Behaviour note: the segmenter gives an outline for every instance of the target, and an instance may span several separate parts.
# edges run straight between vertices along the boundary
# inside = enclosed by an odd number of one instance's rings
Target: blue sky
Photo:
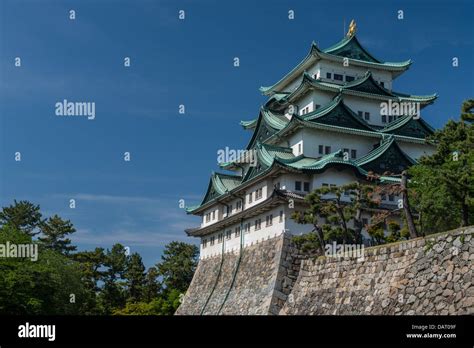
[[[140,253],[148,267],[158,261],[164,245],[173,240],[195,242],[185,236],[184,228],[197,225],[200,219],[186,215],[177,204],[181,198],[189,205],[197,204],[206,189],[210,172],[217,169],[217,150],[226,147],[239,149],[245,146],[251,134],[240,129],[238,121],[256,118],[259,106],[266,101],[257,88],[275,83],[305,56],[313,39],[323,49],[342,39],[344,26],[353,18],[357,21],[359,41],[377,58],[389,61],[414,60],[412,67],[394,82],[395,91],[417,94],[439,93],[439,98],[435,104],[425,109],[422,116],[435,127],[441,127],[448,118],[457,118],[462,101],[473,96],[473,31],[470,16],[474,9],[472,1],[246,1],[111,1],[49,1],[0,0],[0,204],[5,207],[15,199],[26,199],[41,205],[44,215],[57,214],[73,221],[78,231],[72,239],[82,249],[91,249],[97,246],[109,247],[117,241]],[[55,103],[63,100],[96,102],[96,119],[55,117]],[[131,68],[123,67],[123,57],[131,57]],[[124,151],[131,152],[131,162],[123,162]],[[187,107],[184,116],[177,113],[180,103]],[[70,198],[76,198],[77,209],[69,209]],[[179,9],[185,10],[186,20],[178,20]],[[233,67],[233,57],[240,57],[240,68]],[[459,67],[452,68],[452,57],[459,57]],[[21,151],[22,162],[14,162],[14,154]],[[397,10],[404,10],[404,20],[397,20]],[[15,56],[23,60],[20,68],[14,66]],[[295,20],[288,20],[289,9],[295,10]],[[76,10],[76,20],[68,18],[70,9]]]

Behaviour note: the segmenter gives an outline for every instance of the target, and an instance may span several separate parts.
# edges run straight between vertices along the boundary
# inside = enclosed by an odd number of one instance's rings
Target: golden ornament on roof
[[[353,18],[350,23],[348,33],[347,31],[347,36],[350,37],[354,36],[356,31],[356,24]]]

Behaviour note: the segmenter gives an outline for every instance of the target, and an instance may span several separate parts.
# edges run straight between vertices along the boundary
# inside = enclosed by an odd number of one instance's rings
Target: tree
[[[474,99],[468,99],[462,104],[461,111],[461,120],[467,122],[474,122],[474,115],[473,111],[474,107]]]
[[[92,251],[82,251],[71,255],[72,259],[78,263],[81,271],[81,280],[88,293],[88,297],[84,304],[83,313],[95,315],[100,314],[104,314],[103,308],[97,303],[97,294],[99,294],[101,290],[99,284],[103,282],[105,273],[103,267],[105,260],[104,248],[96,248]]]
[[[470,99],[463,104],[461,122],[451,120],[440,130],[436,131],[430,140],[436,143],[437,147],[434,154],[422,157],[419,164],[410,169],[413,185],[416,189],[420,207],[427,207],[427,199],[432,199],[433,194],[424,183],[429,181],[431,186],[443,191],[442,201],[455,206],[460,212],[460,220],[456,222],[461,226],[466,226],[472,223],[472,218],[474,207],[474,165],[474,132],[472,124],[464,122],[473,120],[471,111],[474,101]],[[451,215],[444,213],[443,217],[452,221],[458,218],[457,214]],[[433,216],[433,212],[425,210],[420,213],[429,216]]]
[[[162,289],[161,285],[158,281],[158,272],[156,268],[157,267],[150,267],[146,273],[145,282],[144,286],[143,293],[144,300],[148,302],[158,297],[159,296]]]
[[[43,250],[36,261],[26,258],[0,258],[0,314],[19,315],[32,315],[43,314],[47,315],[76,314],[82,314],[85,302],[88,296],[81,279],[81,271],[76,262],[53,250]],[[28,234],[9,225],[5,225],[0,228],[0,244],[4,244],[8,241],[12,244],[28,244],[32,246],[36,244]]]
[[[137,253],[133,253],[129,258],[127,262],[127,269],[125,273],[126,282],[128,290],[128,299],[132,301],[138,301],[142,299],[145,281],[145,267],[142,261],[141,256]]]
[[[374,203],[371,197],[373,190],[372,185],[364,185],[357,182],[340,186],[322,187],[314,190],[304,198],[309,207],[303,212],[296,211],[292,214],[292,218],[299,224],[309,224],[313,225],[313,229],[311,233],[304,236],[296,237],[293,240],[298,246],[303,248],[305,252],[317,252],[324,254],[326,244],[335,241],[339,243],[350,243],[348,242],[362,243],[362,231],[363,227],[362,216],[363,209],[369,207],[374,207]],[[352,220],[354,228],[350,228],[349,225]]]
[[[408,180],[408,173],[405,169],[401,174],[401,178],[399,182],[385,183],[381,183],[381,175],[369,171],[368,179],[377,183],[374,190],[374,195],[375,200],[379,205],[380,201],[377,197],[380,197],[384,195],[396,195],[401,196],[401,208],[399,205],[399,209],[387,209],[375,215],[372,219],[370,230],[374,233],[380,228],[380,223],[384,223],[386,220],[394,215],[399,215],[401,210],[403,211],[405,224],[411,238],[415,238],[418,237],[418,232],[415,225],[412,210],[409,199]],[[386,171],[385,175],[394,175]]]
[[[158,275],[162,277],[162,282],[167,289],[172,289],[184,292],[186,291],[191,281],[198,262],[198,256],[199,250],[197,246],[181,242],[174,241],[166,245],[161,259],[162,261],[156,264]]]
[[[104,285],[100,293],[100,304],[106,314],[110,314],[114,309],[124,307],[126,300],[126,294],[124,290],[124,279],[126,270],[127,260],[126,250],[123,245],[117,243],[113,245],[111,250],[107,250],[104,260],[104,265],[107,269],[104,273]]]
[[[14,204],[7,207],[3,207],[0,213],[0,225],[3,226],[8,225],[31,236],[38,234],[37,228],[43,223],[42,216],[39,205],[35,205],[27,201],[22,201],[18,202],[14,199]]]
[[[40,226],[41,231],[44,237],[39,237],[38,239],[45,247],[68,256],[71,251],[75,251],[77,247],[71,245],[71,240],[65,236],[77,232],[70,220],[64,220],[57,215],[55,215],[42,222]]]

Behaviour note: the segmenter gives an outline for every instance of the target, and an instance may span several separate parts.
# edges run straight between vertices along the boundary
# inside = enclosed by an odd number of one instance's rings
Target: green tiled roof
[[[339,94],[329,103],[325,106],[317,109],[301,117],[306,121],[311,121],[331,125],[366,131],[374,131],[374,129],[348,107],[343,102],[342,94]]]
[[[254,129],[256,127],[258,119],[252,119],[254,120],[244,121],[240,121],[240,125],[245,129]]]
[[[425,138],[430,135],[434,134],[434,129],[425,121],[421,117],[416,119],[410,115],[399,117],[395,120],[388,124],[383,128],[379,130],[381,133],[390,134],[395,134],[413,137]]]
[[[199,206],[187,209],[187,212],[192,213],[200,208],[211,204],[221,197],[232,193],[238,190],[240,186],[244,184],[268,173],[275,168],[282,168],[286,170],[303,173],[314,173],[323,172],[329,168],[336,166],[350,168],[361,177],[366,177],[370,173],[363,166],[377,159],[388,149],[393,142],[393,137],[390,139],[373,151],[359,160],[344,160],[343,151],[339,150],[330,154],[325,155],[320,158],[314,158],[303,156],[294,156],[292,149],[283,147],[265,144],[259,142],[256,144],[258,164],[254,167],[250,167],[244,177],[230,175],[218,173],[213,173],[205,197]],[[381,176],[381,182],[396,182],[400,179],[390,176]]]
[[[400,126],[398,127],[388,128],[392,123],[385,127],[378,127],[370,125],[352,111],[343,101],[344,96],[341,92],[329,103],[303,116],[293,115],[291,119],[283,129],[279,130],[262,140],[268,143],[272,143],[277,142],[280,138],[285,136],[291,131],[298,127],[327,130],[349,134],[353,134],[378,138],[382,138],[385,134],[390,133],[396,136],[397,139],[418,143],[425,143],[425,134],[421,131],[411,131],[418,124],[425,129],[425,126],[431,128],[423,119],[414,120],[415,124],[410,123],[404,128]]]
[[[355,35],[349,39],[344,39],[334,46],[321,51],[313,41],[309,52],[305,58],[288,73],[276,83],[271,86],[265,87],[260,87],[260,91],[266,95],[274,94],[278,89],[280,94],[286,82],[289,82],[298,76],[313,63],[320,59],[324,59],[336,62],[343,62],[343,58],[350,58],[349,65],[360,66],[368,68],[384,70],[400,73],[406,70],[411,64],[411,60],[400,62],[382,62],[374,58],[362,47],[356,37]]]
[[[211,201],[227,192],[232,190],[239,186],[241,182],[242,177],[236,175],[232,175],[220,173],[213,173],[210,179],[207,191],[200,205],[201,206]]]
[[[396,142],[394,136],[388,134],[380,143],[380,145],[368,154],[356,160],[355,163],[360,166],[369,171],[373,171],[377,173],[382,173],[386,171],[389,171],[393,173],[399,173],[404,169],[417,163],[401,149]]]
[[[323,81],[312,77],[305,71],[300,84],[295,90],[284,97],[277,99],[272,96],[265,105],[269,106],[273,105],[276,109],[285,108],[301,95],[304,95],[308,89],[316,89],[334,93],[339,93],[358,96],[386,101],[390,99],[399,102],[407,101],[408,102],[419,102],[424,106],[431,103],[437,98],[437,94],[425,95],[410,95],[391,91],[383,87],[373,79],[373,74],[369,71],[362,77],[350,82],[340,85]]]

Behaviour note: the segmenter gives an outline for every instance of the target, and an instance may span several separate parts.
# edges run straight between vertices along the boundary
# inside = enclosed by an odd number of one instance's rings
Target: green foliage
[[[198,258],[199,250],[197,246],[188,244],[181,242],[174,241],[166,245],[160,262],[155,265],[158,272],[158,275],[162,277],[164,286],[167,288],[175,289],[182,292],[186,291],[191,281],[198,262]]]
[[[127,264],[127,268],[125,274],[126,282],[128,293],[127,297],[133,301],[138,301],[142,299],[144,291],[145,281],[145,267],[142,261],[141,256],[137,253],[133,253],[128,260]]]
[[[136,253],[128,256],[123,245],[116,244],[110,249],[97,248],[91,251],[74,252],[76,248],[67,236],[76,231],[72,223],[55,215],[43,221],[39,207],[25,201],[16,202],[12,205],[4,208],[0,213],[0,244],[33,244],[38,246],[39,256],[38,261],[22,258],[0,258],[0,314],[67,314],[106,315],[110,314],[125,315],[172,315],[179,305],[180,296],[185,292],[191,280],[197,264],[198,247],[180,242],[173,242],[166,246],[162,261],[146,272],[140,255]],[[41,233],[37,240],[33,240],[32,236]]]
[[[113,315],[173,315],[176,310],[179,306],[180,292],[176,290],[172,290],[164,296],[154,299],[149,302],[127,302],[124,308],[117,309],[113,311]]]
[[[472,124],[450,120],[443,129],[436,131],[431,140],[437,143],[436,152],[430,156],[421,157],[420,164],[410,168],[411,181],[410,186],[412,192],[411,196],[416,210],[421,214],[420,223],[424,231],[432,233],[461,226],[465,226],[474,223],[474,174],[474,132]],[[473,101],[469,100],[463,107],[463,119],[469,118],[467,111],[471,109]]]
[[[373,186],[369,185],[364,185],[356,182],[340,186],[322,187],[314,190],[304,198],[309,207],[303,212],[297,211],[292,214],[292,218],[299,224],[311,224],[315,227],[311,233],[300,236],[294,237],[293,240],[305,252],[323,254],[325,245],[334,241],[338,243],[362,243],[362,229],[361,212],[364,207],[371,207],[375,204],[371,198],[373,190]],[[345,201],[341,199],[343,195],[350,198],[350,201]],[[349,227],[351,221],[354,228]]]
[[[77,248],[71,245],[71,240],[65,236],[77,232],[70,220],[65,220],[61,219],[57,214],[41,223],[41,231],[44,236],[37,239],[48,249],[54,250],[67,256],[71,251],[75,251]]]
[[[388,228],[389,234],[385,239],[386,243],[391,243],[403,240],[405,240],[409,239],[409,233],[407,229],[401,230],[400,224],[394,221],[390,221],[388,224]]]
[[[38,261],[24,258],[0,258],[0,314],[75,314],[81,313],[84,301],[87,296],[87,292],[81,281],[81,271],[77,264],[66,257],[55,251],[46,249],[39,252]],[[8,241],[12,244],[36,243],[31,240],[31,236],[10,226],[3,226],[0,230],[0,244],[4,244]],[[75,303],[70,302],[72,293],[75,297]]]
[[[33,236],[39,233],[37,229],[43,223],[42,216],[39,205],[35,205],[27,201],[22,201],[18,202],[14,199],[14,204],[7,207],[3,207],[2,211],[0,211],[0,226],[10,225],[13,228],[23,232],[28,235]]]

